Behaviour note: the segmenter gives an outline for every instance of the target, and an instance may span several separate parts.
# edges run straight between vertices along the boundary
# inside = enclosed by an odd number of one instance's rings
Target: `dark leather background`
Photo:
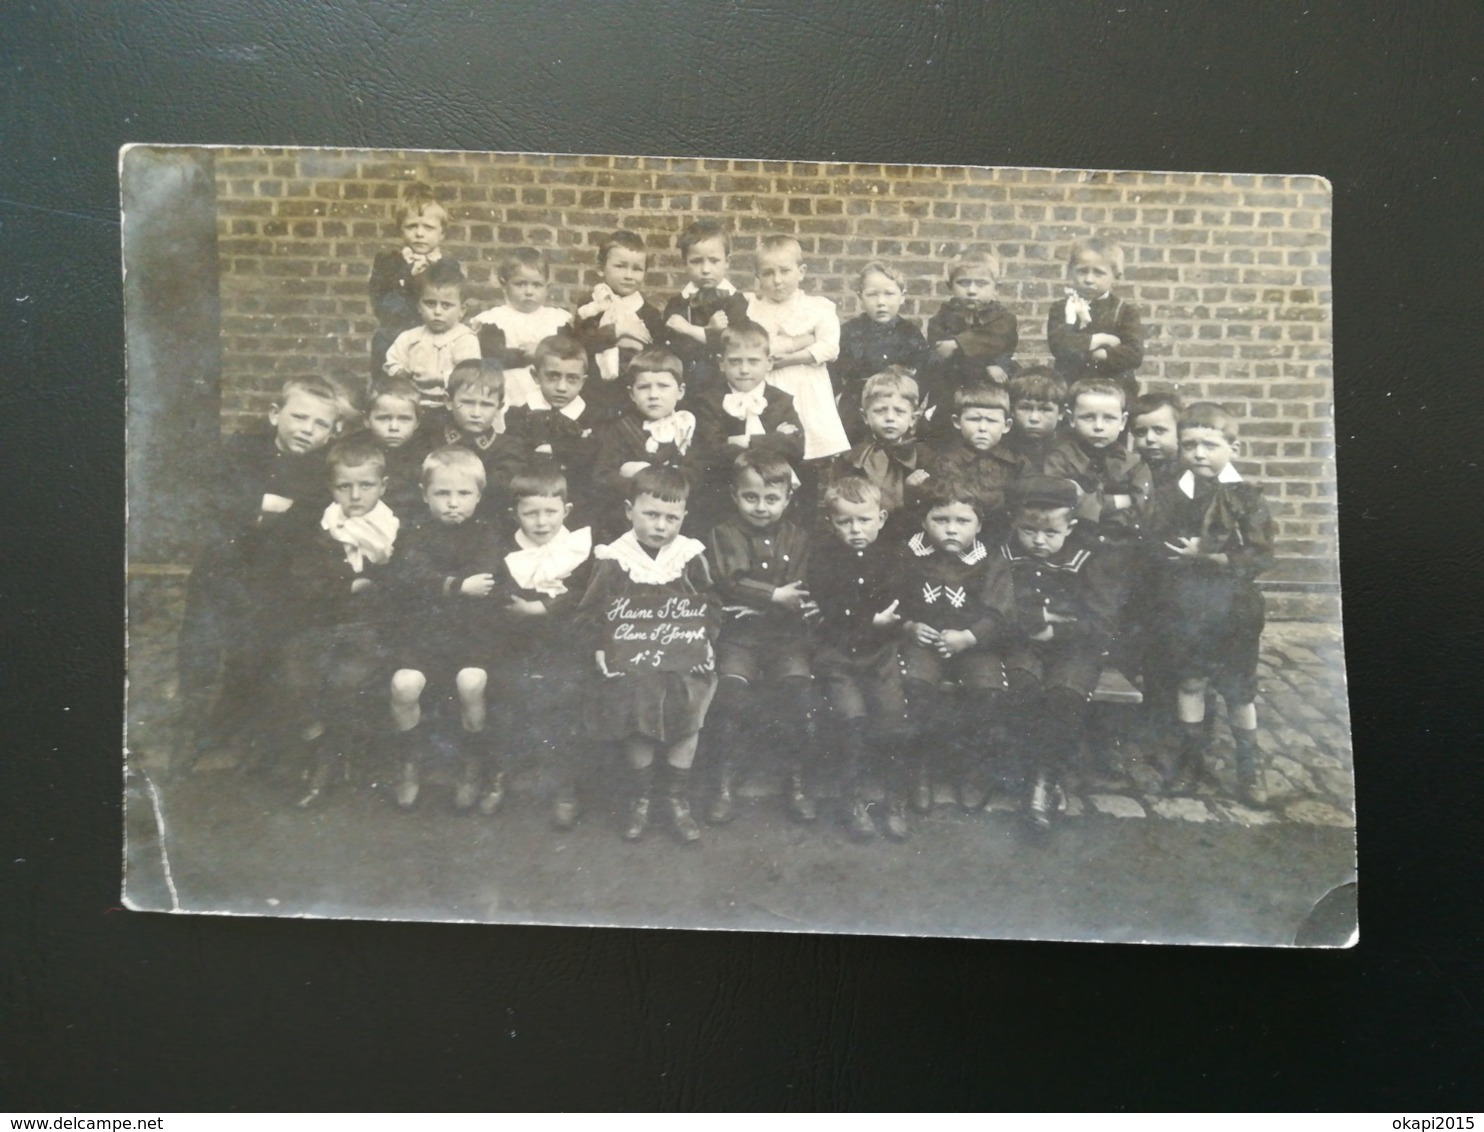
[[[1478,716],[1481,414],[1480,7],[1475,3],[1012,4],[677,2],[540,3],[7,4],[0,25],[0,614],[1,1105],[44,1110],[666,1106],[1314,1107],[1445,1111],[1481,1107],[1481,736]],[[115,151],[125,141],[475,148],[1326,174],[1335,183],[1335,323],[1342,555],[1359,786],[1362,943],[1344,953],[179,918],[119,911],[124,406]]]

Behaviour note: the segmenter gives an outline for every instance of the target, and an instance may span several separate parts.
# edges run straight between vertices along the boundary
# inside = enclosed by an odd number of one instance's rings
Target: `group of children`
[[[611,744],[623,748],[625,839],[643,836],[656,798],[680,841],[698,840],[690,779],[698,758],[708,770],[706,818],[728,822],[748,754],[766,744],[782,759],[788,812],[813,822],[819,797],[838,796],[852,838],[907,837],[909,809],[928,810],[936,783],[952,783],[964,808],[980,809],[992,784],[1019,791],[1032,823],[1048,827],[1105,663],[1142,680],[1151,708],[1178,727],[1159,767],[1171,791],[1213,776],[1206,721],[1208,684],[1226,699],[1241,797],[1260,804],[1253,700],[1264,603],[1253,581],[1270,563],[1274,526],[1259,492],[1236,472],[1236,418],[1221,406],[1138,392],[1139,311],[1113,292],[1123,254],[1111,240],[1079,240],[1047,328],[1054,366],[1020,366],[1015,315],[994,299],[1001,266],[990,248],[971,246],[948,263],[949,297],[922,332],[900,314],[904,280],[888,263],[871,262],[858,275],[862,314],[841,326],[833,301],[799,289],[806,270],[799,242],[781,234],[758,242],[753,295],[728,280],[729,236],[715,220],[696,221],[678,240],[689,281],[661,310],[645,300],[646,244],[623,230],[603,241],[593,295],[572,313],[547,305],[548,265],[539,251],[521,248],[500,257],[503,305],[468,313],[462,269],[438,250],[447,214],[429,193],[405,201],[401,248],[377,257],[370,287],[378,320],[370,385],[305,377],[285,382],[265,431],[228,438],[221,524],[191,576],[179,647],[180,685],[193,750],[204,751],[256,730],[307,746],[304,807],[321,802],[346,754],[379,747],[393,759],[395,804],[416,806],[430,758],[452,768],[455,808],[493,814],[503,805],[510,759],[534,751],[549,762],[555,824],[573,826],[580,791]]]

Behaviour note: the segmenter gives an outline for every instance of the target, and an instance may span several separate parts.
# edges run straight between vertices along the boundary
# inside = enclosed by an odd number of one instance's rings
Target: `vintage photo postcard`
[[[1329,185],[1319,176],[914,166],[716,158],[131,145],[121,156],[128,374],[128,663],[124,900],[131,909],[220,914],[1215,944],[1346,946],[1355,940],[1354,790],[1341,635],[1333,449]]]

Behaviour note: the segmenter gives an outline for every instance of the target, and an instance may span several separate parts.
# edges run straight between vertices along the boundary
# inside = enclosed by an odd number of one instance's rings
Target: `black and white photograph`
[[[1346,947],[1357,941],[1354,778],[1341,629],[1334,452],[1329,183],[1317,175],[868,164],[842,161],[133,144],[120,154],[128,412],[128,630],[123,891],[127,908],[176,913],[1225,945]]]

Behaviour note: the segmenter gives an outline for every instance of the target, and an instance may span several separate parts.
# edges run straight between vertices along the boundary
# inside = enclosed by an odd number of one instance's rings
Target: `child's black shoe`
[[[552,815],[552,823],[555,828],[562,831],[572,830],[578,822],[579,810],[576,800],[571,798],[560,798],[554,803]]]
[[[501,770],[495,772],[490,778],[479,799],[479,812],[486,816],[491,816],[498,812],[502,806],[506,796],[506,787],[505,772]]]
[[[898,799],[894,799],[889,803],[885,823],[885,831],[888,837],[897,841],[906,840],[909,834],[909,828],[905,801]]]
[[[807,793],[803,772],[795,769],[790,775],[788,786],[787,802],[789,812],[795,820],[806,823],[816,821],[817,812],[814,802]]]

